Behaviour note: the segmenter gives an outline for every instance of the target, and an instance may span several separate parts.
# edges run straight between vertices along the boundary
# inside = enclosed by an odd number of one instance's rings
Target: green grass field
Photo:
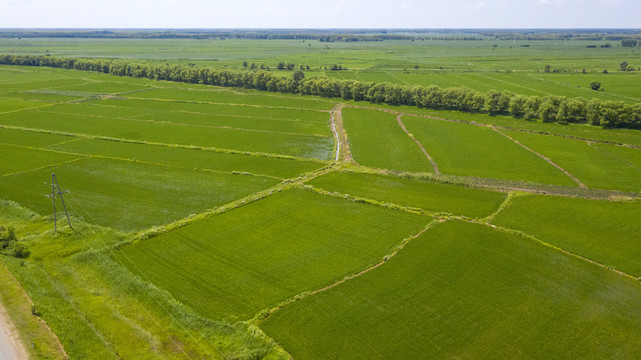
[[[260,326],[298,359],[335,358],[353,359],[406,358],[547,358],[552,357],[597,359],[606,358],[634,358],[641,348],[641,343],[635,333],[641,330],[640,314],[639,282],[621,277],[611,272],[518,237],[473,224],[450,222],[432,229],[412,242],[387,264],[353,280],[295,303],[275,313]]]
[[[366,166],[396,170],[420,172],[433,172],[433,167],[427,158],[420,149],[398,124],[395,115],[380,111],[348,108],[343,110],[343,118],[345,129],[348,135],[352,154],[357,162]]]
[[[184,169],[233,173],[245,173],[282,178],[292,178],[321,167],[322,163],[266,157],[261,157],[237,154],[224,153],[195,149],[178,148],[140,144],[91,139],[77,139],[50,147],[55,150],[97,156],[147,162],[155,164],[160,164]]]
[[[275,185],[278,181],[270,178],[216,173],[207,173],[191,170],[124,161],[103,159],[85,159],[52,167],[1,178],[0,187],[3,198],[16,201],[43,215],[51,213],[51,201],[44,196],[51,193],[50,180],[54,171],[62,188],[71,192],[64,196],[72,213],[88,222],[125,231],[140,230],[157,225],[166,224],[187,216],[240,198]]]
[[[447,174],[518,180],[572,186],[572,180],[542,159],[489,128],[459,123],[415,117],[404,117],[403,121],[408,129],[422,144],[438,165],[441,172]]]
[[[277,132],[263,132],[234,129],[172,124],[161,122],[142,121],[115,119],[104,120],[100,118],[33,111],[26,111],[19,114],[8,114],[0,115],[0,125],[5,125],[19,127],[88,135],[94,137],[104,137],[171,144],[204,146],[243,151],[257,152],[326,159],[330,156],[332,145],[332,140],[329,136],[323,137],[308,135],[296,135]]]
[[[641,226],[637,220],[641,213],[641,203],[637,201],[631,202],[618,202],[539,196],[525,196],[516,198],[493,222],[498,225],[520,230],[548,243],[573,253],[612,267],[637,277],[641,276],[641,261],[637,255],[641,248],[638,238]]]
[[[172,101],[183,101],[213,103],[222,103],[252,105],[262,106],[305,109],[324,110],[330,110],[335,103],[330,100],[315,100],[299,96],[270,95],[265,95],[234,93],[227,91],[213,91],[205,88],[195,89],[171,89],[165,88],[131,94],[127,96],[136,99],[158,99]]]
[[[288,190],[229,212],[208,218],[155,238],[134,244],[114,253],[114,257],[121,259],[130,270],[169,291],[182,301],[207,317],[220,318],[248,319],[260,311],[301,292],[325,286],[349,274],[354,273],[378,261],[403,239],[421,230],[431,219],[425,216],[415,215],[354,203],[301,190]]]
[[[0,176],[4,177],[37,168],[54,164],[63,163],[82,158],[82,156],[64,154],[60,154],[34,149],[28,149],[16,147],[8,145],[0,145],[0,151],[4,156],[0,157]]]
[[[558,358],[635,359],[641,352],[641,296],[638,226],[641,173],[641,131],[626,129],[608,129],[582,124],[545,123],[508,117],[427,109],[114,76],[83,71],[21,66],[0,66],[0,237],[13,226],[18,239],[10,245],[0,238],[0,277],[8,271],[16,278],[0,290],[0,301],[23,290],[35,305],[11,306],[10,316],[48,325],[52,332],[34,332],[33,324],[19,329],[35,359],[44,357],[55,333],[70,359],[373,359],[462,358],[554,359]],[[39,39],[0,38],[0,53],[124,59],[131,62],[244,70],[243,61],[268,66],[273,74],[290,78],[292,71],[275,69],[279,61],[306,65],[305,78],[319,76],[410,85],[464,86],[484,92],[493,89],[529,95],[558,95],[635,103],[641,100],[639,71],[617,72],[621,60],[641,67],[639,48],[622,48],[617,40],[611,48],[585,48],[591,41],[499,41],[481,35],[478,41],[431,40],[321,43],[315,40]],[[53,232],[50,174],[56,173],[75,230],[68,228],[58,199],[58,232]],[[540,157],[494,130],[491,126],[547,157],[586,185],[586,189]],[[338,138],[342,152],[349,148],[355,162],[333,161]],[[26,259],[12,257],[16,245],[32,251]],[[439,174],[414,139],[418,140],[438,165]],[[591,81],[600,81],[605,91],[587,90]],[[326,70],[333,63],[349,70]],[[559,72],[544,73],[545,64]]]
[[[371,174],[365,174],[349,172],[334,172],[314,179],[309,184],[329,191],[398,204],[405,206],[415,207],[432,212],[446,212],[458,215],[465,215],[471,217],[480,217],[487,216],[496,210],[505,199],[506,195],[502,193],[442,184],[435,182],[400,178]]]
[[[536,151],[546,156],[579,179],[588,187],[636,192],[641,191],[641,169],[631,166],[627,163],[611,156],[591,146],[585,141],[514,131],[506,131],[510,136]]]

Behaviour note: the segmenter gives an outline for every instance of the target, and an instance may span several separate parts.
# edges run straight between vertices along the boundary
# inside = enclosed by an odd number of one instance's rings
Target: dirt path
[[[0,360],[19,360],[28,359],[28,355],[25,348],[19,339],[17,331],[6,314],[4,309],[0,304]]]
[[[436,163],[433,159],[427,152],[423,145],[421,144],[419,140],[415,138],[412,134],[410,134],[404,125],[402,121],[402,114],[398,114],[400,115],[397,115],[397,121],[398,123],[408,136],[414,140],[414,141],[419,147],[430,162],[432,164],[435,174],[439,175],[441,174],[438,167]]]
[[[343,104],[337,104],[331,111],[331,115],[332,131],[336,138],[337,142],[336,161],[340,159],[345,162],[350,162],[355,163],[351,154],[348,138],[343,125],[342,110],[344,106]]]
[[[574,176],[564,169],[555,163],[545,156],[522,144],[508,135],[502,132],[493,126],[492,127],[493,130],[527,150],[533,153],[561,171],[570,178],[582,188],[587,188],[587,186]]]

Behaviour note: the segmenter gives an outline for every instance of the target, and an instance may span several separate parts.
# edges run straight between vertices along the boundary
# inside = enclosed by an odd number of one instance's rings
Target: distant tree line
[[[380,29],[270,29],[263,30],[245,29],[126,29],[1,29],[0,38],[104,38],[123,39],[130,38],[153,39],[221,39],[296,40],[318,40],[324,42],[338,42],[400,40],[441,40],[454,41],[499,40],[511,41],[522,40],[574,40],[597,41],[619,41],[640,38],[641,31],[637,29],[555,29],[518,30],[486,29],[482,30],[474,29],[396,29],[392,30]]]
[[[508,114],[516,118],[524,118],[530,120],[539,119],[545,122],[578,123],[586,123],[612,128],[641,128],[641,102],[632,105],[614,101],[588,100],[581,98],[570,99],[563,96],[547,96],[543,97],[519,95],[506,91],[501,92],[493,90],[483,93],[467,88],[442,88],[434,86],[399,85],[385,82],[379,83],[336,79],[324,77],[305,78],[301,70],[297,69],[292,77],[285,77],[268,71],[256,70],[239,71],[204,67],[187,67],[175,65],[156,65],[131,63],[119,60],[62,58],[47,56],[19,55],[0,55],[0,64],[11,65],[42,66],[100,72],[113,75],[230,87],[234,87],[284,93],[295,93],[395,105],[417,106],[423,108],[453,110],[494,114]]]

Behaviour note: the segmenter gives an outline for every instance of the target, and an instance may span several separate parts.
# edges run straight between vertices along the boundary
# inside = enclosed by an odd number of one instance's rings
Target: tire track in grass
[[[592,141],[587,141],[587,144],[594,149],[605,154],[610,157],[632,168],[636,170],[641,171],[641,168],[638,167],[632,163],[620,158],[614,154],[609,151],[606,150],[595,146],[594,145]]]
[[[512,141],[516,144],[533,153],[547,162],[562,172],[569,177],[582,188],[587,188],[587,186],[580,181],[580,180],[564,169],[555,163],[549,158],[522,144],[518,141],[506,134],[502,132],[492,125],[491,127],[493,130],[503,136]]]
[[[416,137],[407,130],[403,122],[402,123],[402,118],[403,114],[398,114],[397,117],[397,121],[400,126],[403,130],[419,147],[430,162],[432,164],[434,171],[436,175],[440,175],[441,174],[437,165],[433,158],[429,155],[424,147]]]

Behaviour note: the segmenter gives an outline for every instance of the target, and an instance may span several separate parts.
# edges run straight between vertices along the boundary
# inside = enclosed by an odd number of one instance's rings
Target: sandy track
[[[0,306],[0,360],[21,360],[28,359],[28,355],[23,345],[20,341],[16,329],[10,321],[4,309]]]

